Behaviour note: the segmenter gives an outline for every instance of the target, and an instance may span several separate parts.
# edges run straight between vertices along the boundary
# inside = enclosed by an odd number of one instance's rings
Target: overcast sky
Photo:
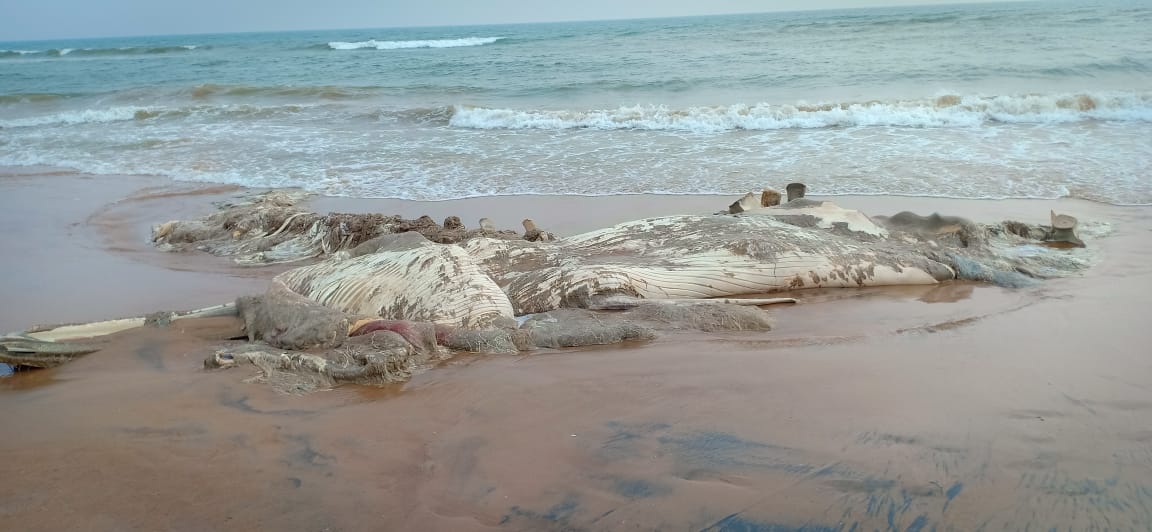
[[[863,7],[882,5],[946,4],[958,0],[332,0],[0,0],[0,41],[62,38],[315,29],[369,28],[378,27],[479,24],[656,17],[791,10]]]

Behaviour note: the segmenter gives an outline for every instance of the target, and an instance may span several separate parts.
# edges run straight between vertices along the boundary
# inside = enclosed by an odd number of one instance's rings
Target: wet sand
[[[200,362],[234,330],[227,320],[188,322],[177,327],[121,333],[108,348],[63,367],[0,378],[0,520],[13,530],[255,530],[871,530],[1150,530],[1152,523],[1152,331],[1146,317],[1152,297],[1152,209],[1111,207],[1077,201],[971,201],[872,197],[836,199],[872,214],[935,210],[983,221],[1010,218],[1042,223],[1051,209],[1114,224],[1114,235],[1088,243],[1101,252],[1101,263],[1085,275],[1018,291],[965,282],[923,287],[800,291],[798,306],[769,308],[778,325],[772,333],[672,334],[642,345],[507,356],[461,356],[392,388],[343,387],[302,397],[283,396],[250,382],[247,368],[205,373]],[[261,275],[207,257],[165,255],[147,249],[148,224],[205,211],[228,191],[116,202],[135,186],[172,187],[156,179],[91,184],[93,192],[57,211],[39,211],[31,201],[66,197],[85,177],[0,177],[0,222],[8,228],[8,247],[28,254],[0,280],[0,294],[28,308],[4,307],[0,328],[17,329],[35,322],[98,318],[215,303],[263,286]],[[325,199],[315,202],[318,210],[375,210],[406,215],[489,217],[508,227],[526,216],[562,235],[647,215],[716,211],[731,198],[644,196],[613,198],[492,198],[429,203]],[[70,290],[92,277],[105,281],[91,290]]]
[[[205,306],[233,299],[236,293],[263,290],[265,274],[234,269],[220,271],[221,261],[199,256],[165,257],[149,248],[150,228],[158,220],[201,215],[214,209],[211,202],[235,197],[237,188],[177,185],[165,179],[141,176],[86,176],[49,169],[0,168],[0,229],[3,233],[3,278],[0,282],[0,332],[19,331],[33,324],[105,319],[161,310]],[[133,196],[158,197],[144,201],[133,200]]]

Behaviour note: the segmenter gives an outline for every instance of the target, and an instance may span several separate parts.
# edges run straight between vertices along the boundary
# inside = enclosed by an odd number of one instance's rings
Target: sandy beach
[[[546,351],[524,356],[458,356],[400,386],[345,386],[304,396],[286,396],[247,380],[251,370],[204,371],[201,362],[231,331],[227,322],[207,320],[117,334],[106,349],[55,369],[21,372],[0,379],[0,528],[15,530],[844,530],[1152,530],[1152,333],[1146,316],[1152,296],[1152,207],[1119,207],[1078,200],[960,200],[883,196],[826,198],[870,214],[942,212],[984,222],[1012,219],[1042,224],[1052,210],[1111,225],[1111,235],[1086,242],[1101,261],[1084,275],[1017,290],[961,281],[932,286],[797,291],[798,305],[768,308],[777,325],[770,333],[673,333],[633,346]],[[191,185],[147,176],[89,176],[53,169],[8,168],[0,172],[0,227],[6,228],[0,331],[22,330],[34,324],[93,320],[207,306],[261,291],[278,268],[241,268],[205,254],[164,254],[148,244],[150,226],[167,220],[196,217],[244,191],[236,187]],[[315,210],[460,217],[468,224],[485,215],[502,227],[515,227],[526,217],[563,236],[650,215],[716,212],[735,197],[638,195],[605,197],[513,196],[426,202],[318,197],[309,203]]]

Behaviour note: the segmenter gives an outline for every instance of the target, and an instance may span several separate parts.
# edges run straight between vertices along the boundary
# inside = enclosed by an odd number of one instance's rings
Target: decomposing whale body
[[[445,244],[457,243],[476,236],[491,238],[516,239],[523,237],[514,231],[499,230],[490,224],[481,223],[481,228],[469,230],[454,216],[448,217],[441,226],[427,215],[416,219],[405,219],[397,215],[337,213],[321,214],[305,210],[299,205],[308,195],[297,191],[272,191],[225,205],[218,211],[198,220],[165,222],[152,228],[152,240],[158,249],[166,251],[184,251],[192,249],[229,257],[240,265],[255,266],[299,262],[354,248],[362,243],[382,235],[412,232],[430,241]],[[537,229],[522,236],[530,240],[552,236]],[[525,220],[526,230],[532,221]]]
[[[562,307],[588,307],[604,296],[625,295],[643,299],[702,299],[784,291],[801,288],[914,284],[929,284],[956,277],[952,268],[902,245],[883,245],[887,231],[865,220],[853,220],[850,212],[821,207],[826,217],[805,228],[770,216],[751,215],[733,216],[684,215],[640,220],[546,244],[476,239],[462,245],[507,293],[516,314],[536,313]],[[843,231],[832,231],[817,226],[822,222],[842,224]]]
[[[779,205],[779,193],[748,194],[723,213],[711,215],[679,215],[645,219],[566,238],[538,238],[528,241],[511,232],[496,232],[489,222],[470,232],[453,216],[442,226],[428,220],[409,221],[377,215],[316,215],[297,208],[297,196],[270,194],[229,207],[198,222],[170,222],[155,228],[154,238],[162,247],[191,247],[240,258],[246,263],[279,262],[326,256],[327,260],[282,274],[279,279],[293,291],[347,313],[475,328],[490,325],[498,319],[568,307],[599,308],[604,297],[673,300],[735,297],[817,287],[848,287],[935,283],[952,279],[979,280],[1020,287],[1037,279],[1074,273],[1087,266],[1087,256],[1057,252],[1038,245],[1056,229],[1011,222],[983,226],[961,218],[904,214],[874,220],[861,212],[802,197],[801,184],[792,184],[787,203]],[[524,222],[528,234],[540,233],[533,223]]]
[[[324,262],[294,269],[279,275],[276,279],[295,292],[316,301],[354,316],[377,316],[385,318],[422,321],[469,328],[484,328],[500,318],[513,318],[513,308],[507,296],[474,259],[458,246],[435,244],[416,234],[406,233],[377,238],[358,247],[350,253],[339,254]]]
[[[904,245],[882,245],[887,232],[856,211],[841,209],[829,203],[786,210],[791,223],[772,216],[676,216],[642,220],[553,242],[535,242],[474,237],[460,246],[435,244],[413,234],[381,236],[320,263],[291,270],[276,278],[298,294],[353,315],[375,315],[389,319],[428,321],[468,328],[482,328],[501,318],[544,312],[565,307],[595,307],[602,298],[628,296],[640,299],[702,299],[764,293],[816,286],[866,286],[892,284],[929,284],[956,277],[953,269]]]
[[[798,199],[778,207],[744,209],[737,215],[681,215],[644,219],[554,241],[505,240],[475,236],[458,245],[437,245],[415,237],[382,236],[349,253],[338,253],[325,262],[280,274],[279,279],[299,294],[350,313],[405,320],[415,319],[472,328],[486,326],[500,319],[570,307],[601,308],[607,299],[688,300],[735,297],[817,287],[850,287],[931,284],[954,279],[979,280],[1020,287],[1042,278],[1070,274],[1087,266],[1087,259],[1042,247],[1030,237],[1045,231],[1024,224],[985,226],[954,217],[918,217],[908,212],[885,220],[883,226],[862,213],[827,202]]]
[[[396,382],[452,351],[504,353],[644,340],[663,330],[762,331],[771,327],[759,305],[796,301],[789,298],[763,298],[764,294],[809,288],[933,284],[954,279],[980,280],[1014,288],[1084,270],[1094,257],[1087,249],[1052,249],[1053,244],[1081,246],[1074,217],[1052,213],[1052,227],[1012,222],[977,224],[963,218],[907,213],[875,218],[833,204],[804,198],[802,189],[791,187],[787,204],[775,193],[749,194],[721,213],[648,218],[565,238],[556,238],[525,220],[525,235],[497,230],[485,220],[471,232],[452,216],[442,226],[424,217],[415,221],[378,215],[318,215],[297,209],[295,195],[270,194],[228,207],[198,222],[170,222],[154,228],[154,240],[161,249],[200,249],[254,265],[317,258],[323,260],[278,274],[266,294],[240,298],[237,303],[188,313],[159,313],[153,316],[31,331],[0,338],[0,359],[30,367],[50,367],[99,348],[99,344],[59,342],[193,317],[234,315],[250,341],[214,354],[205,364],[215,368],[250,363],[288,392],[345,382]],[[1084,232],[1092,237],[1105,233],[1091,223]],[[285,375],[311,375],[302,381]]]
[[[682,215],[639,220],[545,244],[475,239],[462,244],[507,293],[517,314],[540,312],[559,307],[594,306],[599,298],[610,295],[625,295],[646,299],[716,298],[818,287],[849,287],[930,284],[955,279],[990,281],[1007,286],[1023,286],[1037,279],[1074,273],[1088,266],[1088,257],[1070,255],[1036,245],[1030,238],[1005,230],[1003,225],[982,226],[960,218],[947,218],[945,224],[917,223],[906,216],[894,218],[904,223],[884,227],[856,210],[843,209],[829,202],[797,200],[779,207],[742,210],[738,215]]]

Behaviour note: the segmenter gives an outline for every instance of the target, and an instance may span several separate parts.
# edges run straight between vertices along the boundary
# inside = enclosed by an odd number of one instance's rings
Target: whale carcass
[[[1086,261],[1056,256],[1033,245],[1028,253],[1013,252],[1028,240],[997,225],[985,227],[959,218],[927,227],[908,227],[907,217],[893,217],[904,225],[884,226],[858,211],[842,208],[832,203],[800,199],[778,207],[747,210],[737,214],[667,216],[638,220],[554,241],[530,241],[476,237],[455,245],[437,245],[412,236],[385,235],[369,243],[372,249],[337,253],[329,260],[283,273],[277,278],[302,295],[352,314],[372,314],[391,319],[413,319],[480,328],[496,320],[568,307],[598,308],[607,298],[671,300],[727,298],[808,288],[932,284],[957,278],[986,280],[1017,287],[1033,279],[1069,273],[1086,265]]]
[[[931,284],[956,277],[953,269],[904,244],[885,241],[888,232],[855,211],[842,210],[830,204],[815,208],[822,217],[790,211],[791,217],[808,218],[799,224],[768,215],[683,215],[644,219],[548,243],[531,243],[509,240],[473,239],[462,245],[507,294],[516,314],[529,314],[564,307],[585,307],[606,296],[623,295],[646,299],[700,299],[769,293],[802,288],[920,284]]]
[[[442,350],[513,352],[543,347],[576,346],[651,338],[653,329],[767,330],[771,324],[754,306],[796,300],[788,298],[764,298],[764,294],[809,288],[931,284],[957,279],[985,281],[1009,287],[1025,286],[1043,278],[1071,275],[1088,268],[1094,257],[1086,248],[1051,249],[1048,244],[1083,244],[1075,235],[1076,219],[1052,213],[1053,227],[1011,222],[979,224],[958,217],[907,213],[875,218],[833,204],[799,197],[777,206],[778,195],[749,194],[722,213],[665,216],[632,221],[566,238],[555,238],[526,221],[524,234],[497,230],[489,223],[469,231],[453,216],[441,226],[430,219],[406,220],[396,216],[309,213],[295,206],[295,197],[274,193],[233,205],[200,221],[166,223],[154,229],[154,242],[163,250],[197,249],[237,258],[246,266],[321,259],[275,276],[268,293],[207,309],[71,326],[41,328],[0,337],[0,361],[35,367],[54,366],[100,347],[88,344],[63,344],[61,340],[95,337],[148,324],[228,314],[238,317],[249,339],[283,350],[318,348],[343,354],[326,362],[269,353],[215,355],[213,366],[225,366],[245,356],[275,372],[287,367],[309,367],[330,379],[364,381],[404,379],[411,369],[442,356]],[[379,351],[385,330],[400,334],[412,349]],[[626,310],[623,314],[573,313],[572,308]],[[1107,234],[1099,225],[1088,224],[1086,235]]]

